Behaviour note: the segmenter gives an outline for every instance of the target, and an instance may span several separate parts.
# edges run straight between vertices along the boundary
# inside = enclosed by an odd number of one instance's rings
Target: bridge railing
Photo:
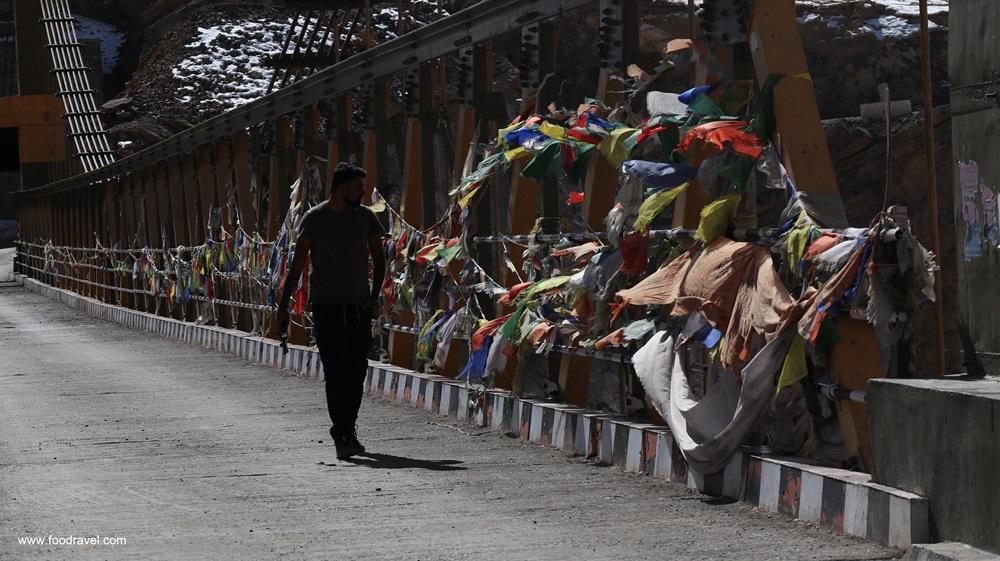
[[[592,94],[597,98],[614,98],[616,79],[639,50],[636,0],[491,0],[474,6],[362,52],[266,96],[201,123],[137,153],[93,171],[19,193],[20,249],[18,271],[108,302],[182,319],[206,321],[276,335],[267,320],[274,301],[275,271],[280,268],[282,231],[294,182],[313,164],[325,187],[335,162],[352,158],[369,170],[368,188],[385,183],[391,175],[402,176],[400,214],[410,225],[427,227],[438,221],[439,194],[454,186],[470,149],[511,118],[495,109],[493,41],[512,38],[521,42],[521,110],[548,105],[546,75],[557,67],[555,21],[580,13],[597,18],[600,29],[601,77]],[[528,234],[538,216],[558,217],[558,202],[531,180],[512,173],[509,204],[479,204],[477,232],[484,234],[500,233],[501,225],[510,222],[510,233]],[[587,181],[586,220],[597,229],[612,204],[616,171],[599,161]],[[394,81],[405,82],[406,126],[399,169],[390,174],[386,147],[392,134],[387,100]],[[457,61],[461,73],[457,122],[441,124],[443,56]],[[179,296],[180,276],[199,281],[206,289]],[[478,260],[494,274],[493,250],[488,248]],[[305,336],[301,328],[293,328],[292,338],[301,342]],[[509,220],[498,216],[499,206],[508,207]],[[450,169],[443,173],[436,161],[445,161]],[[435,141],[435,134],[450,139],[450,143]]]

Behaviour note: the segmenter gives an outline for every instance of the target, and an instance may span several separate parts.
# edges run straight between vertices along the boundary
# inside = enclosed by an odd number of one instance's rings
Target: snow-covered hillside
[[[185,46],[190,54],[173,67],[173,75],[177,80],[178,99],[183,103],[193,102],[210,105],[214,109],[230,109],[258,98],[265,94],[274,71],[265,64],[267,57],[280,54],[283,40],[293,22],[273,22],[262,18],[255,21],[227,21],[208,27],[198,27],[198,36]],[[326,45],[332,45],[332,38],[328,38]]]
[[[820,20],[824,21],[827,27],[831,29],[842,29],[847,35],[872,34],[877,40],[890,39],[902,39],[919,32],[919,23],[896,15],[888,14],[865,20],[853,29],[846,29],[843,16],[828,16],[824,17],[812,12],[807,12],[797,18],[800,24],[814,23]],[[939,26],[931,20],[928,27],[933,30]]]
[[[266,64],[268,57],[280,54],[285,37],[290,27],[294,27],[296,37],[314,38],[313,51],[318,50],[321,45],[328,49],[335,44],[334,33],[327,33],[322,26],[318,31],[314,19],[301,35],[305,17],[294,23],[291,18],[283,22],[264,18],[249,21],[235,18],[222,21],[197,29],[198,34],[193,41],[185,45],[186,56],[173,67],[172,73],[177,82],[178,100],[183,103],[195,103],[206,111],[224,111],[244,104],[265,95],[275,71]],[[399,15],[395,6],[375,4],[373,14],[376,42],[395,39]],[[434,18],[448,15],[447,11],[440,10],[437,4],[426,0],[415,0],[404,15],[404,23],[409,28],[424,25]],[[345,29],[341,29],[341,44],[349,39]],[[295,51],[295,41],[287,49],[288,54]]]
[[[796,0],[797,6],[808,6],[810,5],[824,7],[834,6],[846,4],[862,4],[866,3],[884,6],[892,10],[901,15],[917,15],[919,12],[919,0]],[[928,0],[928,12],[932,14],[947,13],[949,6],[948,0]]]

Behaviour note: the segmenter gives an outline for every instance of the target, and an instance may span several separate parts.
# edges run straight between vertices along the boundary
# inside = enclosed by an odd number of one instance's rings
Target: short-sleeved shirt
[[[314,304],[363,305],[370,295],[370,284],[368,279],[369,261],[369,237],[384,235],[385,230],[376,216],[369,208],[362,206],[340,210],[332,209],[325,201],[309,210],[303,219],[299,229],[299,238],[311,240],[310,302]]]

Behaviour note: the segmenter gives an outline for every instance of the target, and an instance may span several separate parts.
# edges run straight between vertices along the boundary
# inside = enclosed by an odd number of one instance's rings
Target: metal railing
[[[46,47],[50,54],[53,72],[58,85],[57,95],[63,101],[68,127],[68,135],[85,172],[95,171],[114,162],[114,156],[96,104],[87,74],[89,68],[85,65],[74,27],[75,21],[70,11],[67,0],[41,0],[42,20],[47,40]]]

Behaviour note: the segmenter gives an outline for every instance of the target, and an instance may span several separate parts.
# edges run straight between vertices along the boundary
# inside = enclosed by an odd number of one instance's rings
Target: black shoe
[[[364,452],[356,447],[355,442],[349,435],[339,435],[334,437],[334,442],[336,449],[336,456],[338,460],[344,460]]]
[[[348,437],[356,450],[356,454],[365,454],[366,450],[364,446],[360,442],[357,437],[356,430],[352,430]]]

